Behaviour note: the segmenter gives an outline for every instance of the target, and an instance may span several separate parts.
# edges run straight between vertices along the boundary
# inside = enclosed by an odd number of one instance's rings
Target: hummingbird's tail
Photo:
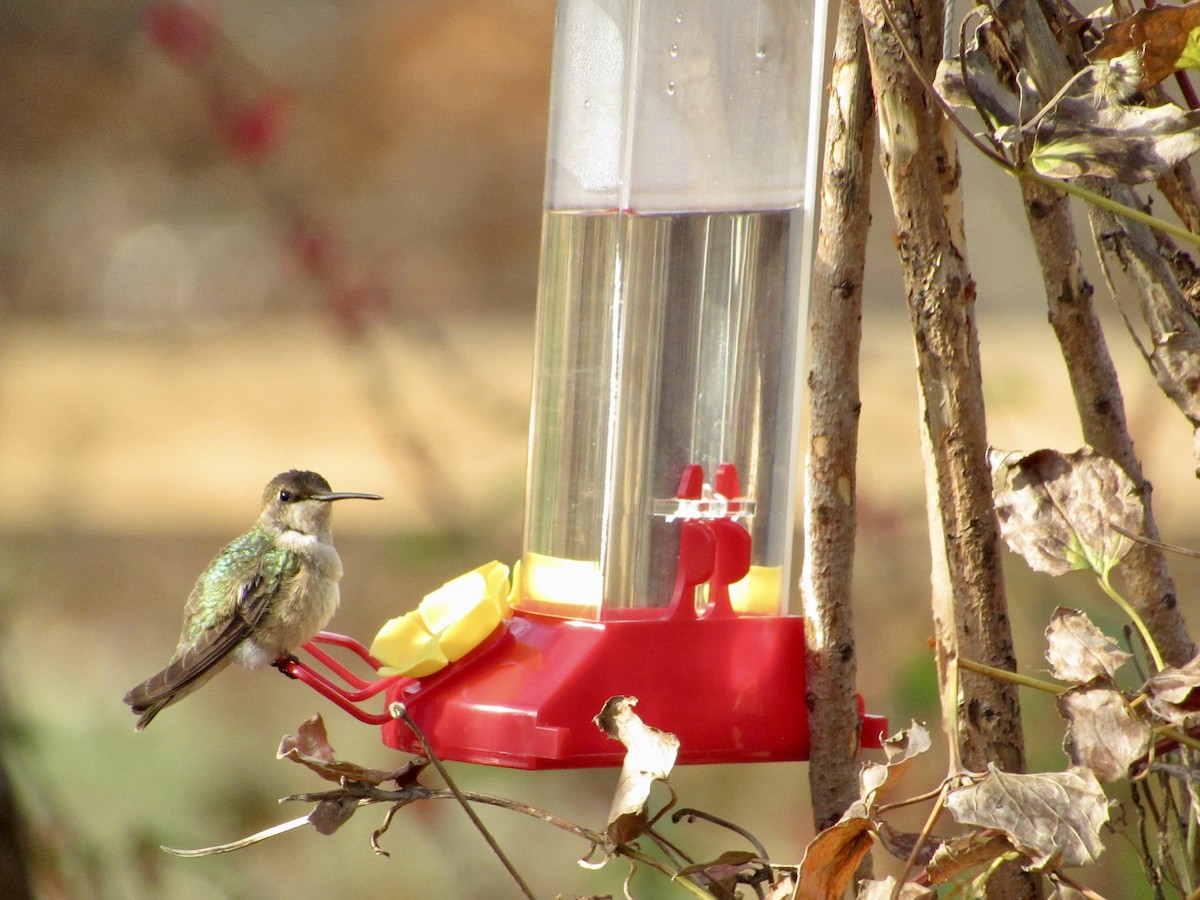
[[[123,700],[139,718],[134,730],[141,731],[163,709],[200,687],[232,661],[228,656],[203,661],[206,665],[198,665],[194,655],[185,653],[154,676],[129,690]]]

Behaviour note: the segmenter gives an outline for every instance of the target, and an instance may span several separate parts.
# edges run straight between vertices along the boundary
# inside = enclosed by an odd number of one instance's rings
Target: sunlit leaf
[[[1083,684],[1100,677],[1112,678],[1118,669],[1132,658],[1131,654],[1120,649],[1116,643],[1097,628],[1086,614],[1078,610],[1060,607],[1054,611],[1045,633],[1047,640],[1047,657],[1053,676],[1062,681]]]
[[[840,897],[849,885],[862,859],[871,848],[873,827],[870,819],[860,816],[849,817],[849,812],[842,820],[819,833],[808,846],[801,864],[797,900],[824,900],[831,897]]]
[[[1111,526],[1115,523],[1127,531],[1141,533],[1145,509],[1132,481],[1113,461],[1086,448],[1067,454],[1045,449],[1028,454],[991,452],[996,509],[1003,537],[1011,550],[1020,554],[1033,569],[1057,575],[1077,569],[1090,569],[1103,576],[1129,551],[1132,542]]]
[[[776,879],[762,900],[795,900],[798,870],[794,867],[786,869],[775,868]]]
[[[902,775],[916,757],[930,749],[932,743],[929,731],[923,724],[913,721],[908,728],[898,732],[884,741],[883,746],[888,759],[887,764],[868,762],[860,772],[860,798],[869,805],[874,804],[892,783]]]
[[[1063,746],[1074,765],[1092,771],[1101,781],[1113,782],[1127,777],[1130,764],[1144,756],[1149,749],[1152,737],[1150,726],[1131,713],[1123,694],[1107,685],[1095,684],[1073,688],[1057,698],[1058,711],[1069,724]]]
[[[1106,60],[1132,52],[1139,56],[1141,65],[1140,90],[1147,90],[1178,70],[1200,66],[1200,50],[1197,43],[1197,36],[1200,29],[1200,3],[1192,3],[1179,6],[1163,5],[1141,10],[1108,28],[1102,41],[1090,54],[1091,60]]]
[[[628,844],[644,832],[648,822],[648,804],[653,783],[658,780],[666,781],[674,765],[680,745],[676,736],[645,724],[633,711],[637,698],[616,696],[609,699],[594,721],[604,733],[626,745],[626,752],[618,785],[608,817],[607,836],[614,845]]]
[[[973,832],[947,840],[936,849],[925,868],[932,884],[944,883],[968,871],[989,865],[995,860],[1013,852],[1013,846],[1002,836]]]
[[[1057,866],[1072,867],[1093,863],[1104,849],[1098,834],[1110,815],[1108,802],[1094,774],[1087,770],[1070,770],[1061,773],[1009,774],[989,765],[988,773],[978,781],[949,793],[945,806],[959,823],[1000,830],[1029,860],[1029,868],[1040,869]]]
[[[933,900],[937,895],[933,890],[912,882],[908,882],[902,885],[898,894],[895,894],[896,880],[893,875],[880,880],[871,880],[863,881],[856,896],[856,900],[889,900],[894,896],[901,900]]]

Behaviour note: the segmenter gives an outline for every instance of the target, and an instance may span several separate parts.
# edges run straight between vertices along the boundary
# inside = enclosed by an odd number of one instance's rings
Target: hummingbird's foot
[[[293,664],[299,665],[300,661],[298,657],[293,654],[287,654],[276,659],[271,665],[276,668],[288,677],[294,679],[298,677],[290,671],[288,667]]]

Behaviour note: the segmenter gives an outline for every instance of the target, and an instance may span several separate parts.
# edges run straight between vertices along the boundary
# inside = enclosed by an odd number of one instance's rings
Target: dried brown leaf
[[[861,882],[859,890],[856,896],[856,900],[891,900],[896,884],[895,876],[889,876],[881,880],[868,880]],[[931,900],[937,896],[933,890],[912,882],[907,882],[901,886],[900,892],[895,895],[899,900]]]
[[[932,884],[944,883],[968,871],[985,865],[1013,851],[1013,846],[1007,839],[999,835],[973,832],[948,840],[939,846],[926,866],[926,872]]]
[[[877,817],[875,822],[876,832],[882,846],[894,857],[901,860],[908,860],[921,839],[921,834],[903,831],[894,828],[885,820]],[[940,840],[927,838],[921,844],[914,862],[920,866],[925,866],[940,847]]]
[[[1089,569],[1103,576],[1130,550],[1131,541],[1112,527],[1113,522],[1128,531],[1141,533],[1145,510],[1131,479],[1113,461],[1085,447],[1070,454],[1044,449],[1025,455],[995,451],[991,452],[995,504],[1003,537],[1010,548],[1021,555],[1033,569],[1057,575],[1077,569]]]
[[[357,799],[345,797],[322,799],[314,807],[308,818],[318,833],[325,835],[332,834],[350,819],[359,806]]]
[[[1157,716],[1174,725],[1190,725],[1200,708],[1200,656],[1196,656],[1182,668],[1167,667],[1150,677],[1143,689],[1147,695],[1147,705]]]
[[[766,862],[751,851],[725,851],[714,860],[691,864],[680,869],[678,875],[689,875],[697,873],[707,873],[711,875],[714,870],[724,866],[736,873],[758,864]]]
[[[1118,669],[1132,658],[1131,654],[1120,649],[1116,643],[1097,628],[1086,614],[1078,610],[1058,606],[1054,612],[1045,633],[1047,640],[1046,658],[1050,664],[1053,676],[1063,682],[1086,683],[1100,677],[1112,678]]]
[[[983,48],[988,33],[996,27],[991,17],[985,17],[962,49],[960,57],[946,58],[939,63],[934,82],[934,89],[952,106],[975,109],[984,117],[993,130],[1018,124],[1020,120],[1018,97],[999,79],[995,66]]]
[[[807,847],[800,869],[800,879],[796,896],[798,900],[824,900],[831,897],[840,897],[850,883],[862,859],[871,848],[873,823],[868,818],[857,816],[845,818],[819,833]]]
[[[596,725],[610,737],[623,743],[627,751],[608,819],[607,837],[615,845],[629,844],[644,832],[648,823],[648,803],[654,780],[666,781],[674,765],[680,745],[676,736],[645,724],[632,710],[638,701],[635,697],[614,696],[607,701],[603,709],[594,719]]]
[[[1091,770],[1101,781],[1112,782],[1127,777],[1130,764],[1143,757],[1149,749],[1152,737],[1149,725],[1131,713],[1123,695],[1108,684],[1096,683],[1073,688],[1057,697],[1058,710],[1068,724],[1063,746],[1074,765]]]
[[[305,766],[327,780],[339,783],[344,779],[375,785],[394,780],[401,784],[410,783],[423,768],[423,764],[410,765],[401,770],[381,770],[366,768],[353,763],[340,761],[335,758],[322,718],[318,713],[301,724],[296,734],[283,737],[277,753],[277,759],[289,759]]]
[[[1200,25],[1200,2],[1178,6],[1164,5],[1138,11],[1107,30],[1102,41],[1091,53],[1091,60],[1111,59],[1132,52],[1137,53],[1140,58],[1141,67],[1140,90],[1149,89],[1179,69],[1200,66],[1200,56],[1197,52],[1197,29]]]
[[[678,876],[697,876],[702,884],[706,882],[722,886],[727,892],[732,893],[736,885],[737,876],[767,862],[752,852],[746,851],[725,851],[715,860],[687,865],[679,870]]]
[[[907,729],[903,729],[884,741],[883,747],[888,759],[888,764],[868,763],[860,772],[860,797],[867,806],[872,806],[907,769],[915,758],[930,749],[932,741],[928,730],[923,724],[913,721]]]
[[[1087,770],[1070,770],[1061,773],[1009,774],[989,765],[988,773],[976,782],[948,793],[946,806],[958,823],[999,830],[1030,860],[1029,868],[1068,867],[1085,865],[1095,861],[1103,849],[1099,836],[1100,829],[1108,819],[1108,802],[1094,774]]]

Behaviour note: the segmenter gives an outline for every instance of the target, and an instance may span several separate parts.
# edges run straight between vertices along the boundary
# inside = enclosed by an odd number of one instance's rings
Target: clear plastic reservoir
[[[524,547],[518,606],[533,612],[593,618],[629,607],[666,607],[676,582],[680,518],[728,517],[750,531],[751,572],[729,590],[737,610],[776,614],[787,607],[798,428],[798,382],[808,286],[825,6],[820,0],[713,0],[673,3],[632,0],[559,0],[555,40]],[[675,500],[685,465],[701,465],[706,483],[701,502]],[[721,464],[733,464],[740,480],[737,497],[723,496],[715,474]]]

